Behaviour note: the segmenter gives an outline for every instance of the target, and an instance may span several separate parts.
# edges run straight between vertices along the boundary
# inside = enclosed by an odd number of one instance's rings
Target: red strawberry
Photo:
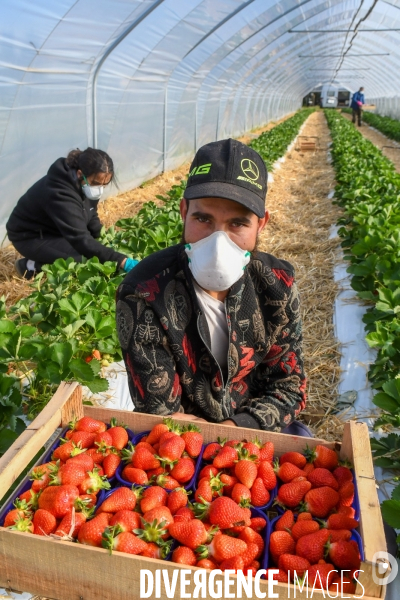
[[[78,536],[81,526],[86,522],[87,518],[85,513],[81,512],[77,512],[72,508],[63,518],[58,526],[54,532],[54,535],[64,538],[74,539]]]
[[[82,448],[87,449],[93,446],[96,437],[96,433],[92,433],[83,431],[74,431],[68,440],[78,445]]]
[[[174,516],[174,522],[185,521],[189,521],[195,518],[195,515],[192,509],[188,507],[182,507],[184,508],[179,508],[173,516]]]
[[[183,432],[181,436],[185,443],[185,451],[193,458],[198,457],[202,449],[203,441],[203,437],[201,433],[199,428],[194,424],[190,424],[185,427]]]
[[[259,447],[256,443],[250,442],[246,442],[242,444],[242,449],[246,451],[247,451],[248,455],[251,456],[256,457],[256,462],[259,462],[261,454]]]
[[[308,584],[310,588],[323,589],[327,589],[331,586],[335,576],[337,572],[334,566],[331,564],[323,563],[325,564],[315,564],[308,568]]]
[[[236,483],[232,491],[231,498],[238,504],[243,507],[247,507],[250,506],[251,496],[252,498],[252,493],[249,488],[241,483]]]
[[[195,470],[195,466],[192,459],[188,457],[180,457],[177,462],[173,468],[170,472],[170,475],[180,483],[184,483],[189,482],[192,478],[194,474]]]
[[[258,545],[253,542],[249,542],[247,545],[247,550],[240,555],[243,558],[245,567],[249,567],[253,561],[258,555]]]
[[[34,532],[36,535],[47,536],[54,532],[57,526],[57,521],[54,515],[48,511],[43,509],[38,509],[35,513],[33,517]]]
[[[155,481],[157,485],[166,489],[167,490],[172,490],[181,487],[181,483],[179,482],[171,476],[165,473],[166,474],[161,474],[157,476]]]
[[[106,431],[111,436],[112,440],[112,445],[116,450],[121,450],[127,446],[129,438],[128,434],[125,428],[121,426],[116,425],[115,419],[112,419],[111,422],[112,427]]]
[[[150,487],[144,490],[142,497],[140,501],[140,507],[142,512],[145,513],[156,507],[165,506],[167,502],[168,494],[166,490],[157,486],[153,486],[155,487]]]
[[[194,565],[198,567],[211,570],[216,569],[219,567],[217,565],[213,560],[209,559],[201,559]]]
[[[30,478],[32,482],[32,489],[34,492],[38,492],[48,486],[50,482],[50,468],[55,466],[57,462],[53,461],[38,466],[33,468],[30,475]]]
[[[167,423],[167,419],[162,423],[156,424],[152,429],[148,435],[146,439],[146,442],[152,445],[153,445],[158,442],[161,436],[165,433],[169,431],[170,431],[169,427]]]
[[[294,554],[295,550],[295,541],[289,533],[285,531],[273,531],[270,536],[270,540],[269,551],[274,562],[278,565],[279,557],[283,554]]]
[[[159,467],[155,469],[151,469],[146,471],[149,482],[152,481],[154,481],[158,475],[161,475],[165,473],[165,472],[164,468],[160,466],[161,467]]]
[[[307,477],[315,468],[315,466],[311,463],[309,463],[307,462],[303,469],[303,470]]]
[[[166,506],[154,508],[144,513],[142,523],[142,530],[137,529],[135,531],[140,537],[146,541],[157,543],[170,537],[169,530],[169,526],[175,521],[170,511]]]
[[[198,546],[197,551],[200,559],[207,558],[210,556],[218,563],[230,558],[243,554],[247,549],[247,543],[237,538],[223,534],[215,535],[211,543],[207,545]],[[193,521],[194,524],[199,521]]]
[[[258,532],[263,531],[267,524],[267,520],[262,517],[252,517],[251,520],[250,526],[254,531]]]
[[[239,533],[239,539],[246,542],[246,544],[253,543],[258,546],[258,554],[257,558],[259,558],[264,550],[265,544],[263,538],[259,533],[255,531],[250,527],[245,527],[242,532]]]
[[[272,570],[277,570],[273,566],[272,569],[267,569],[265,577],[268,580],[270,576],[273,580],[283,583],[288,583],[288,576],[286,572],[279,568],[279,572],[272,575],[269,572]]]
[[[141,469],[138,469],[130,465],[126,465],[123,470],[121,474],[122,478],[131,483],[135,483],[139,485],[148,485],[148,477],[145,471]]]
[[[236,449],[230,446],[225,445],[218,453],[215,457],[213,461],[213,466],[219,469],[233,467],[238,458],[238,453]]]
[[[291,510],[287,510],[278,520],[275,524],[275,531],[285,531],[289,530],[293,527],[294,521],[294,514]]]
[[[227,496],[231,496],[231,495],[233,488],[238,481],[237,477],[222,473],[220,476],[220,480],[223,485],[223,495]]]
[[[66,463],[60,467],[57,465],[50,465],[50,485],[69,485],[78,486],[82,483],[86,476],[86,472],[84,466],[78,462],[70,462]]]
[[[65,464],[79,464],[84,467],[85,472],[92,471],[94,467],[94,462],[92,457],[86,452],[85,453],[79,454],[78,455],[68,459],[67,460]]]
[[[311,487],[311,483],[307,481],[300,481],[298,482],[292,482],[282,485],[279,489],[276,503],[284,507],[294,508],[298,506],[302,500],[309,491]]]
[[[308,520],[312,520],[313,518],[313,516],[308,512],[300,512],[297,517],[297,521]]]
[[[128,532],[121,532],[120,528],[117,524],[116,526],[107,528],[103,534],[102,546],[107,549],[108,549],[111,554],[113,550],[127,553],[137,555],[144,551],[147,543],[132,533]]]
[[[171,560],[176,563],[191,566],[195,566],[197,562],[197,557],[195,553],[194,553],[192,549],[186,546],[178,546],[173,552]]]
[[[85,477],[78,487],[80,494],[88,494],[97,493],[101,489],[110,489],[110,484],[106,478],[107,477],[101,476],[98,468],[94,468],[93,471],[87,473]]]
[[[100,432],[96,434],[93,446],[100,446],[104,447],[105,446],[109,447],[112,446],[112,442],[113,442],[111,434],[107,431],[103,431],[105,432]]]
[[[251,489],[251,504],[256,507],[260,507],[265,505],[269,502],[270,498],[270,493],[266,488],[263,481],[259,476],[255,480]]]
[[[3,527],[13,526],[17,520],[26,518],[30,519],[33,513],[29,509],[28,504],[24,501],[17,501],[13,504],[17,507],[8,512],[5,518]]]
[[[251,488],[256,478],[257,478],[258,470],[257,466],[254,461],[247,459],[241,459],[236,463],[235,470],[235,475],[239,480],[243,484],[249,489]]]
[[[347,541],[339,540],[338,542],[328,543],[327,546],[329,558],[338,569],[352,570],[353,569],[359,569],[361,564],[360,555],[357,542],[351,540]]]
[[[231,499],[227,497],[217,497],[210,505],[208,514],[210,523],[213,525],[218,525],[221,530],[239,525],[244,525],[248,526],[250,523],[250,518],[246,510],[240,507]]]
[[[315,564],[320,560],[324,558],[325,552],[325,545],[329,538],[329,533],[327,529],[320,529],[319,531],[300,537],[296,544],[296,554],[301,557],[306,558],[311,564]]]
[[[219,451],[221,450],[222,446],[220,443],[214,442],[207,445],[204,450],[203,455],[202,457],[204,461],[208,461],[213,460]]]
[[[298,577],[302,577],[305,573],[310,567],[310,563],[307,559],[288,553],[284,553],[279,558],[278,567],[287,573],[296,571]]]
[[[273,468],[272,464],[268,461],[262,460],[258,466],[258,472],[257,477],[260,477],[262,479],[265,486],[268,491],[272,490],[276,487],[277,483],[276,475]]]
[[[355,488],[353,483],[349,481],[343,484],[339,489],[339,495],[340,499],[339,502],[340,506],[351,506],[354,500],[354,494]]]
[[[198,480],[200,480],[204,478],[210,479],[218,474],[218,472],[219,472],[217,468],[211,465],[207,465],[201,469],[198,475]]]
[[[342,575],[338,574],[335,576],[329,589],[329,591],[334,593],[336,598],[339,592],[340,596],[344,598],[346,594],[356,594],[356,583],[348,577],[346,577],[346,573],[342,573]]]
[[[345,483],[350,482],[348,481],[353,482],[353,475],[351,471],[348,467],[340,466],[333,471],[333,475],[337,481],[340,487]]]
[[[208,535],[203,523],[199,520],[195,519],[187,522],[174,522],[169,527],[169,532],[172,537],[178,540],[181,544],[194,550],[199,546],[203,544],[207,541]]]
[[[97,495],[95,494],[80,494],[79,499],[83,501],[82,504],[84,505],[85,513],[96,505],[97,499]]]
[[[79,491],[76,486],[66,485],[59,486],[49,486],[43,490],[39,498],[39,508],[44,509],[50,512],[58,519],[63,518],[73,507],[77,507],[80,505],[79,500]]]
[[[188,500],[188,495],[187,491],[183,488],[177,488],[171,492],[168,496],[167,502],[167,506],[170,510],[173,516],[180,508],[186,507]]]
[[[52,458],[54,460],[60,460],[66,463],[66,460],[83,452],[86,451],[79,446],[70,441],[62,444],[57,448],[53,451]]]
[[[181,457],[183,452],[185,449],[185,442],[181,436],[175,434],[164,441],[160,442],[160,446],[158,452],[159,457],[165,461],[170,462],[176,461]]]
[[[132,532],[135,528],[140,528],[141,524],[141,518],[139,513],[129,510],[124,510],[124,509],[116,512],[112,517],[109,522],[109,526],[120,525],[121,531],[125,531]]]
[[[331,449],[321,445],[316,445],[313,449],[308,447],[308,444],[306,447],[305,454],[308,460],[313,463],[316,468],[325,468],[331,471],[338,467],[338,457],[335,451]]]
[[[244,562],[242,557],[240,556],[234,556],[221,562],[218,568],[223,571],[227,570],[234,571],[234,573],[238,573],[238,571],[243,571],[244,569]]]
[[[351,538],[352,533],[350,530],[346,529],[339,529],[337,530],[329,529],[330,538],[330,542],[335,542],[340,540],[349,541]]]
[[[346,516],[351,518],[355,518],[355,509],[350,506],[347,506],[339,505],[337,512],[338,514],[342,514]],[[340,496],[340,491],[339,494]]]
[[[86,453],[93,461],[95,466],[96,465],[101,465],[106,455],[104,452],[99,450],[99,448],[91,448],[86,451]]]
[[[284,463],[288,462],[298,467],[299,469],[303,469],[305,466],[307,461],[306,457],[298,452],[294,451],[289,451],[280,456],[279,461],[280,465],[284,464]]]
[[[97,514],[104,512],[111,513],[115,513],[121,510],[134,510],[136,505],[137,500],[137,496],[133,491],[128,488],[120,487],[111,493],[103,502],[97,510],[96,513]]]
[[[274,453],[274,447],[273,442],[268,441],[263,444],[258,443],[257,445],[258,445],[260,449],[260,453],[259,460],[262,461],[266,461],[270,463],[272,465]],[[257,439],[256,442],[257,444]]]
[[[160,467],[160,461],[146,448],[141,447],[136,449],[132,457],[132,466],[146,471]]]
[[[323,518],[327,516],[338,503],[339,499],[339,494],[328,486],[312,489],[306,493],[304,502],[302,508],[311,513],[315,517]]]
[[[292,537],[296,542],[301,537],[309,534],[314,533],[320,529],[319,525],[316,521],[310,520],[302,520],[296,522],[293,526],[291,530]]]
[[[29,510],[36,510],[38,507],[38,500],[40,493],[41,492],[36,492],[31,488],[21,494],[20,495],[17,499],[18,502],[24,502],[26,503]]]
[[[333,514],[328,517],[326,524],[326,528],[334,530],[345,529],[352,529],[357,528],[359,524],[357,520],[346,516],[342,514]]]
[[[103,461],[102,466],[104,470],[104,473],[107,478],[112,478],[115,474],[119,465],[121,462],[121,457],[117,454],[111,453],[105,457]]]
[[[211,502],[213,498],[213,493],[210,482],[206,479],[203,479],[198,485],[194,495],[194,499],[198,502]]]
[[[108,526],[110,518],[109,513],[103,513],[84,523],[80,528],[78,535],[78,541],[83,544],[92,546],[101,547],[102,543],[102,535],[105,530]]]
[[[70,423],[71,428],[76,431],[83,431],[92,433],[96,433],[107,430],[107,425],[103,422],[86,416],[81,418],[75,423]]]
[[[169,553],[171,548],[172,540],[167,541],[169,542],[163,542],[161,546],[152,542],[148,542],[145,549],[140,553],[141,556],[150,557],[148,558],[164,559]]]
[[[277,458],[274,465],[274,471],[281,481],[288,483],[297,477],[304,476],[304,472],[295,465],[289,462],[285,462],[280,466]]]
[[[326,486],[330,487],[337,491],[339,489],[339,485],[337,481],[333,475],[330,471],[324,468],[316,468],[308,475],[308,479],[312,484],[313,488],[317,488],[321,487]]]
[[[23,532],[34,533],[34,526],[30,516],[25,517],[21,515],[16,517],[14,520],[14,523],[8,526],[8,529]]]

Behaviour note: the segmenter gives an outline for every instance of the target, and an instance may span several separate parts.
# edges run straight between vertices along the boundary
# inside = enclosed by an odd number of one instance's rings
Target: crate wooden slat
[[[172,580],[172,572],[179,567],[173,563],[118,553],[110,556],[105,550],[8,530],[0,527],[0,587],[20,591],[24,591],[58,600],[135,600],[139,597],[140,569],[148,569],[153,572],[157,569],[165,569]],[[375,585],[372,576],[372,557],[377,550],[387,550],[373,472],[367,425],[350,422],[345,426],[342,444],[310,438],[306,440],[300,437],[206,423],[201,424],[205,442],[215,441],[218,436],[233,439],[254,438],[255,432],[261,441],[273,440],[277,456],[289,450],[303,450],[307,442],[311,448],[319,443],[339,451],[341,459],[346,458],[354,464],[359,494],[361,511],[360,526],[366,559],[361,566],[364,571],[359,578],[365,589],[363,599],[385,598],[385,586]],[[62,384],[46,408],[0,460],[0,494],[4,493],[58,426],[65,425],[74,417],[78,418],[85,414],[108,422],[113,414],[136,432],[146,431],[162,418],[151,415],[84,406],[81,401],[81,388],[76,384]],[[288,585],[278,584],[274,589],[281,600],[288,597]],[[296,597],[304,600],[308,597],[305,589],[301,593],[297,588]],[[260,581],[260,589],[268,595],[267,582]],[[163,583],[161,587],[161,600],[167,599]],[[192,577],[187,590],[189,594],[194,588],[194,582]],[[314,591],[317,600],[325,597],[322,592]],[[294,586],[290,586],[290,597],[294,597]],[[363,590],[359,585],[356,594],[361,595]],[[179,597],[179,585],[175,597]],[[197,569],[186,567],[190,572]]]

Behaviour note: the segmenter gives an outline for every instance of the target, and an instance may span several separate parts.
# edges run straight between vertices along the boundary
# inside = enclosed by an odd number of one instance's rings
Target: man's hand
[[[223,421],[221,424],[232,426],[237,426],[235,422],[231,420],[228,419],[228,420]]]

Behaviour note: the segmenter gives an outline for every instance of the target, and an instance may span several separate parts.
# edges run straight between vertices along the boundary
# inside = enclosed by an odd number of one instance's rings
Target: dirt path
[[[361,127],[357,127],[359,131],[364,137],[370,141],[389,159],[394,163],[396,169],[400,174],[400,146],[396,147],[395,142],[381,133],[370,127],[367,123],[363,122]],[[352,120],[352,115],[345,113],[340,114],[350,121]],[[388,146],[390,147],[382,148],[384,146]]]
[[[325,419],[325,413],[336,401],[340,358],[333,331],[333,307],[337,291],[333,279],[333,268],[338,239],[329,239],[330,229],[341,213],[326,196],[334,185],[334,172],[327,160],[327,149],[330,137],[326,121],[322,112],[315,112],[306,123],[301,135],[318,136],[321,150],[316,152],[301,152],[294,149],[288,154],[280,169],[274,171],[274,181],[267,194],[267,205],[272,217],[261,237],[260,248],[292,263],[295,267],[302,308],[305,366],[308,379],[308,404],[302,418],[318,436],[327,439],[338,439],[343,425],[335,418]]]

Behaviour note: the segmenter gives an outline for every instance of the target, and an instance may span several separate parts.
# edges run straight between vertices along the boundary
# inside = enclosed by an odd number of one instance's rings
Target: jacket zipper
[[[228,356],[227,371],[228,375],[227,380],[224,386],[224,379],[221,367],[210,349],[204,339],[201,332],[199,325],[200,320],[200,316],[203,314],[201,310],[199,310],[197,320],[197,327],[199,335],[203,343],[206,347],[218,366],[218,367],[223,385],[223,409],[225,413],[225,418],[229,418],[230,415],[228,415],[225,409],[225,402],[226,392],[228,385],[230,377],[229,376],[229,346],[228,349]],[[230,328],[228,320],[227,320],[229,335],[229,341],[230,339]]]

